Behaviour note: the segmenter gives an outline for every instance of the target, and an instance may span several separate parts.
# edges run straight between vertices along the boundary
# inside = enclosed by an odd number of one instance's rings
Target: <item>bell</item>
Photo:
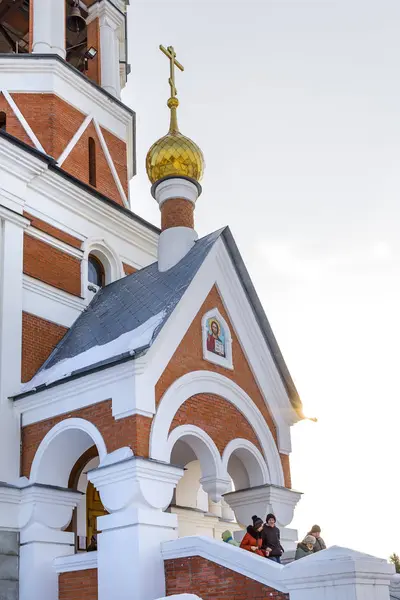
[[[82,16],[79,6],[76,4],[74,4],[71,9],[69,16],[67,18],[67,28],[71,31],[75,33],[81,33],[85,29],[87,25],[85,20]]]

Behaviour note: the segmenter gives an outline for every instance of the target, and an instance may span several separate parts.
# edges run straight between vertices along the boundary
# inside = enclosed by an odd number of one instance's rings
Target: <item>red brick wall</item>
[[[77,238],[69,234],[30,214],[24,211],[24,216],[31,221],[31,225],[35,228],[57,239],[78,249],[81,249],[82,242]]]
[[[285,594],[208,560],[196,556],[179,559],[165,560],[166,586],[167,596],[188,593],[197,595],[204,600],[266,600],[270,598],[274,600],[288,600],[289,596]]]
[[[185,335],[180,345],[157,383],[156,390],[156,402],[159,403],[164,393],[176,379],[191,371],[204,370],[216,372],[236,382],[252,399],[262,414],[277,444],[277,435],[276,428],[271,415],[251,370],[217,290],[214,286],[199,311]],[[234,370],[229,370],[204,360],[203,356],[201,319],[205,313],[217,307],[228,325],[232,335],[232,346]],[[285,485],[290,488],[290,472],[289,461],[285,455],[281,455],[285,478]],[[234,425],[233,420],[224,421],[228,429]]]
[[[262,450],[254,430],[246,419],[232,404],[220,397],[210,394],[199,394],[188,399],[180,408],[176,414],[171,425],[170,431],[183,424],[189,423],[197,426],[205,431],[212,438],[221,454],[229,442],[236,438],[244,438],[256,445],[261,453]]]
[[[97,569],[88,569],[86,570],[64,573],[59,574],[59,600],[98,600],[98,586]]]
[[[88,142],[90,136],[94,139],[96,146],[96,189],[119,204],[123,205],[123,202],[104,154],[93,123],[91,123],[86,130],[63,164],[62,168],[69,173],[85,183],[89,184],[89,159]],[[110,154],[112,150],[109,148]]]
[[[95,58],[87,61],[87,68],[86,73],[87,77],[99,85],[101,82],[101,64],[100,53],[101,51],[100,36],[99,19],[97,18],[91,21],[87,27],[87,48],[93,47],[98,50],[97,54]]]
[[[22,474],[28,477],[33,459],[40,442],[49,431],[58,423],[68,418],[80,418],[88,420],[98,428],[103,437],[107,447],[107,451],[111,452],[121,447],[127,446],[131,447],[135,455],[139,456],[148,457],[148,442],[151,424],[151,418],[137,415],[116,421],[112,415],[111,401],[109,400],[91,406],[23,427],[22,432]]]
[[[25,312],[22,313],[22,352],[21,381],[26,382],[30,380],[45,361],[58,343],[63,337],[67,331],[65,327],[58,325]]]
[[[52,246],[25,233],[24,240],[23,273],[44,282],[52,286],[65,291],[76,296],[81,296],[81,267],[80,260]]]
[[[134,273],[138,270],[137,269],[125,263],[123,263],[123,267],[125,274],[125,275],[129,275]]]
[[[25,131],[4,97],[3,94],[0,94],[0,111],[5,112],[7,117],[6,126],[6,132],[22,141],[32,147],[35,146]]]
[[[13,93],[12,97],[48,155],[58,159],[86,117],[85,115],[63,100],[53,94],[43,93]],[[92,136],[96,141],[97,177],[97,190],[116,202],[122,204],[121,198],[92,124],[84,134],[62,167],[66,171],[83,182],[88,184],[88,136]],[[107,131],[102,129],[109,151],[126,194],[128,193],[127,158],[126,143]],[[33,147],[32,142],[24,130],[3,96],[0,95],[0,110],[7,113],[7,132]]]

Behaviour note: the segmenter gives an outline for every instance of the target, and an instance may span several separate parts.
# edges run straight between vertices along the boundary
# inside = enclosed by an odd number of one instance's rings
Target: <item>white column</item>
[[[174,266],[190,251],[198,237],[196,231],[190,227],[177,226],[166,229],[160,233],[158,248],[158,265],[159,271],[163,272],[168,270]],[[190,202],[195,206],[199,193],[197,186],[186,179],[180,178],[171,178],[160,182],[154,190],[154,196],[161,210],[162,206],[167,200],[184,199]]]
[[[64,58],[66,57],[65,44],[66,12],[65,8],[66,4],[65,0],[31,0],[33,3],[33,36],[32,53],[56,54]]]
[[[101,77],[101,86],[112,95],[119,98],[121,93],[120,60],[120,44],[121,28],[124,28],[124,15],[114,7],[112,3],[107,0],[103,0],[90,7],[87,23],[89,23],[96,18],[99,18],[100,43],[100,55]]]
[[[222,517],[222,512],[221,501],[219,502],[213,502],[209,497],[208,502],[208,512],[218,517]]]
[[[109,600],[115,598],[122,600],[154,600],[165,595],[164,565],[160,546],[162,542],[177,538],[177,515],[163,512],[170,503],[174,488],[183,474],[183,469],[155,461],[133,457],[127,460],[118,461],[118,454],[113,452],[100,467],[88,473],[88,478],[99,491],[104,507],[111,514],[98,518],[98,527],[102,533],[98,535],[98,600]]]
[[[19,477],[20,454],[20,427],[19,418],[13,410],[12,402],[8,397],[19,391],[21,380],[22,309],[23,231],[29,225],[29,221],[23,217],[3,207],[0,207],[0,344],[0,481],[13,481]]]
[[[281,539],[285,552],[291,551],[296,548],[297,536],[297,531],[286,527],[293,521],[294,510],[302,494],[290,489],[268,484],[224,494],[224,499],[234,512],[237,522],[244,527],[252,523],[252,515],[258,515],[261,519],[265,519],[268,513],[273,513],[276,517],[277,521],[277,525],[280,529]]]
[[[81,494],[67,490],[62,490],[45,486],[32,486],[21,490],[20,527],[20,587],[19,600],[58,600],[58,575],[52,566],[55,558],[68,555],[74,553],[74,533],[68,533],[63,531],[71,521],[73,510],[79,502]]]
[[[386,560],[380,559],[344,548],[338,547],[333,547],[289,564],[284,568],[282,581],[290,595],[290,600],[353,600],[389,600],[389,586],[394,570],[393,565],[389,565]]]

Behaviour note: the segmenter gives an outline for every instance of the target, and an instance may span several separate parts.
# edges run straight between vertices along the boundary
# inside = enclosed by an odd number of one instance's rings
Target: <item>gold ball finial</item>
[[[171,96],[168,101],[167,105],[171,112],[170,128],[168,134],[161,138],[153,144],[148,153],[146,159],[146,168],[147,174],[152,184],[166,177],[187,177],[199,182],[203,176],[205,165],[204,157],[202,152],[198,145],[189,138],[181,134],[178,127],[177,118],[177,109],[179,105],[179,101],[176,95],[177,92],[175,84],[174,67],[176,66],[183,72],[183,67],[176,59],[176,55],[173,47],[164,48],[160,46],[161,51],[170,59],[170,64],[171,72],[169,82],[171,89]]]

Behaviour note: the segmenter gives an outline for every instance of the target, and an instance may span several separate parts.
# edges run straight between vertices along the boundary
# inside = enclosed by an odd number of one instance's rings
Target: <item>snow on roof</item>
[[[160,312],[132,331],[124,333],[114,340],[108,343],[101,345],[97,345],[75,356],[60,361],[46,369],[41,370],[28,382],[22,386],[21,393],[25,393],[41,386],[50,384],[68,377],[74,373],[81,370],[107,361],[114,357],[120,356],[138,349],[147,346],[151,343],[154,332],[162,321],[165,315],[165,311]]]

